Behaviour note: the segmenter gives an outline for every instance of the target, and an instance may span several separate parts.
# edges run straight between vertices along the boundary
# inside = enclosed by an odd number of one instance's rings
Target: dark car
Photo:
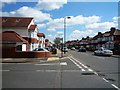
[[[86,48],[82,47],[80,47],[78,51],[81,52],[86,52]]]

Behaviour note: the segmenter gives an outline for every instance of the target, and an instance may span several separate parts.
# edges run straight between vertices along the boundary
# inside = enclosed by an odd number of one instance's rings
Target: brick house
[[[34,23],[34,19],[33,18],[21,17],[0,17],[1,23],[0,21],[1,28],[2,26],[2,31],[0,31],[1,33],[5,31],[13,31],[20,35],[24,40],[28,41],[28,43],[26,47],[23,47],[21,46],[23,45],[19,45],[18,47],[22,47],[21,49],[21,51],[26,49],[26,51],[32,51],[34,49],[40,47],[38,46],[44,47],[45,45],[45,43],[41,43],[39,42],[44,42],[45,38],[45,35],[39,36],[38,35],[39,32],[38,31],[37,25]],[[43,38],[44,39],[39,39],[39,38]]]
[[[6,31],[2,33],[1,32],[0,37],[3,37],[1,38],[0,39],[0,49],[3,49],[1,50],[2,52],[2,57],[6,57],[6,56],[10,57],[14,57],[15,55],[15,51],[22,51],[20,50],[25,51],[26,51],[26,48],[28,44],[28,41],[27,41],[20,36],[20,35],[13,31]]]
[[[98,35],[94,36],[90,43],[92,47],[91,46],[92,50],[98,49],[100,47],[108,48],[109,49],[113,51],[114,51],[114,53],[120,54],[120,30],[117,29],[113,27],[110,29],[111,30],[103,33],[99,32]]]

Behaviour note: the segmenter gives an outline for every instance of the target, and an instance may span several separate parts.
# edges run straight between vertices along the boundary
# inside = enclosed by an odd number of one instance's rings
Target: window
[[[15,23],[16,21],[17,23],[20,22],[20,19],[16,19]]]
[[[22,51],[22,45],[18,45],[16,48],[17,51]]]
[[[2,22],[6,22],[7,20],[8,19],[3,19]]]

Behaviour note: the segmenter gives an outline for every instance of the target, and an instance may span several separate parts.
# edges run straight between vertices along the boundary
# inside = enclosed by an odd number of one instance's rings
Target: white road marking
[[[87,70],[92,72],[93,70],[88,68],[89,69]]]
[[[109,82],[109,81],[104,78],[103,79],[104,81]]]
[[[119,90],[120,90],[120,88],[113,84],[111,84],[113,87]]]
[[[65,62],[61,62],[60,65],[67,65],[67,63]]]
[[[92,71],[93,72],[97,75],[99,76],[98,73],[91,69],[86,66],[80,62],[76,59],[72,57],[72,55],[69,56],[73,59],[85,68],[89,70],[87,71]],[[120,90],[120,88],[113,84],[111,84],[113,87],[119,90]],[[109,81],[104,78],[102,78],[105,82],[110,83]],[[100,57],[95,57],[100,59],[104,59],[106,58]]]
[[[66,62],[63,62],[59,63],[48,63],[44,64],[46,63],[42,64],[33,64],[36,65],[67,65],[67,63]]]
[[[71,56],[71,58],[75,60],[77,62],[82,66],[87,69],[89,70],[87,71],[93,71],[93,70],[89,68],[85,65],[76,59]]]
[[[0,70],[1,71],[5,71],[6,72],[11,70]]]
[[[68,57],[75,65],[83,71],[84,71],[86,70],[82,68],[82,67],[69,57]]]

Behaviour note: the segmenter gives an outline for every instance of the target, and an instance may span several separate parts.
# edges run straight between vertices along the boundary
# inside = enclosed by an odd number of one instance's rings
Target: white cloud
[[[66,24],[67,26],[78,25],[83,25],[90,24],[98,22],[100,22],[100,17],[98,16],[93,16],[85,17],[81,15],[74,17],[72,15],[70,19],[68,19],[66,18]],[[60,29],[64,28],[64,20],[65,18],[58,18],[60,19],[55,19],[50,21],[46,24],[49,28]]]
[[[55,29],[59,28],[63,28],[63,20],[65,19],[62,18],[58,18],[60,19],[55,19],[48,22],[47,25],[49,28],[54,28]]]
[[[57,32],[57,34],[63,35],[63,32]]]
[[[30,7],[25,6],[23,7],[22,7],[17,10],[9,12],[2,12],[2,16],[16,16],[29,17],[34,17],[35,21],[37,22],[41,22],[47,20],[51,20],[51,18],[50,14],[44,13],[43,13],[40,11]],[[33,12],[34,12],[34,13],[33,14]]]
[[[54,32],[57,31],[53,28],[50,28],[46,30],[50,32]]]
[[[39,0],[37,6],[36,4],[36,9],[41,10],[51,10],[58,9],[63,6],[63,5],[67,3],[67,0]]]
[[[78,24],[82,25],[86,24],[90,24],[98,22],[100,22],[100,19],[102,19],[98,16],[92,15],[94,16],[85,17],[82,15],[80,15],[75,17],[71,16],[72,17],[68,20],[69,19],[66,20],[68,24],[73,25]]]
[[[12,3],[17,1],[15,0],[0,0],[0,2],[5,3]]]
[[[116,17],[114,17],[112,18],[113,22],[117,24],[117,26],[119,22],[120,24],[120,16]]]
[[[69,39],[70,40],[81,39],[83,37],[89,36],[93,36],[97,35],[98,32],[102,32],[103,33],[110,30],[111,27],[116,27],[117,29],[117,25],[114,21],[116,21],[116,17],[113,18],[113,22],[98,22],[100,23],[96,22],[98,23],[85,24],[85,29],[83,30],[75,30],[70,34]]]
[[[49,34],[48,37],[50,40],[54,40],[55,39],[55,35],[53,35]]]
[[[75,30],[69,35],[68,39],[69,37],[69,40],[72,40],[81,39],[82,37],[91,36],[96,33],[92,31],[94,30],[87,30],[83,31],[79,30]]]
[[[110,30],[111,27],[117,27],[117,23],[116,25],[114,22],[103,22],[99,23],[95,23],[86,25],[86,29],[89,29],[95,31],[93,32],[99,31],[100,32],[104,32]]]
[[[46,24],[37,24],[38,28],[45,28],[46,26]]]

